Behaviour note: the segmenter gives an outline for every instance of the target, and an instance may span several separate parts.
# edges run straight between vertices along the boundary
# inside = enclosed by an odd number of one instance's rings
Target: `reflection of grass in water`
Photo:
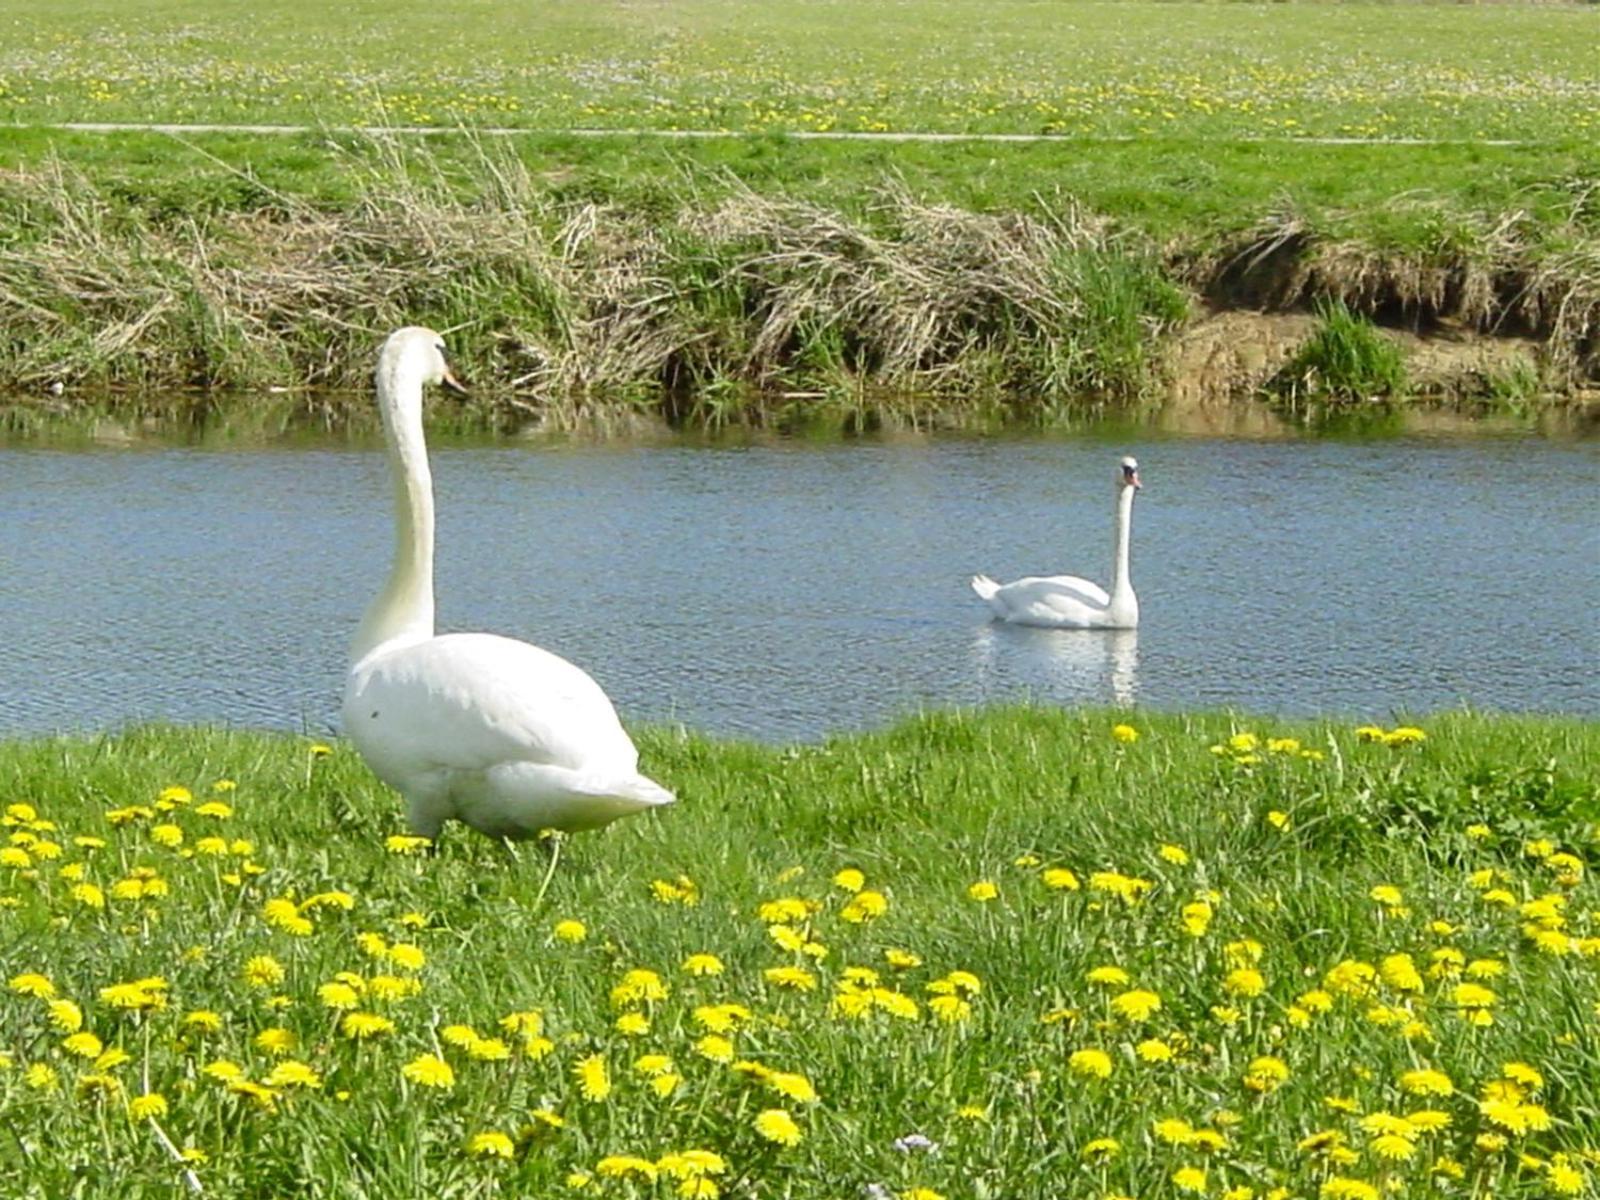
[[[0,1018],[7,1127],[30,1152],[0,1155],[0,1192],[107,1199],[178,1186],[142,1096],[213,1195],[547,1196],[572,1172],[602,1175],[579,1194],[633,1195],[599,1166],[624,1154],[670,1175],[674,1151],[711,1150],[745,1186],[778,1196],[923,1188],[954,1198],[981,1177],[988,1195],[1043,1200],[1077,1180],[1096,1194],[1168,1195],[1174,1171],[1205,1168],[1212,1196],[1266,1178],[1314,1196],[1331,1164],[1295,1146],[1317,1130],[1360,1154],[1339,1178],[1423,1180],[1446,1157],[1496,1193],[1583,1175],[1600,1081],[1592,1045],[1595,877],[1573,851],[1592,842],[1600,727],[1580,721],[1447,715],[1415,731],[1195,716],[1019,710],[924,716],[887,732],[781,749],[644,730],[642,761],[683,798],[676,807],[572,839],[541,903],[542,858],[451,828],[433,857],[385,851],[401,808],[343,745],[318,758],[304,739],[214,730],[138,729],[113,737],[0,743],[0,770],[11,783],[0,885]],[[783,1149],[757,1131],[759,1112],[788,1111],[801,1140]],[[402,1072],[424,1054],[448,1061],[454,1086],[425,1086]],[[941,1144],[936,1156],[894,1149],[912,1131]],[[1415,1151],[1398,1162],[1374,1148],[1387,1133]],[[611,1088],[597,1097],[597,1055]]]

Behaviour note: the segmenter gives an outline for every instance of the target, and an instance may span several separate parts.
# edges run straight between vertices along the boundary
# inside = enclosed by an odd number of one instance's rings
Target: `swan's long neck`
[[[1121,597],[1132,595],[1130,572],[1130,547],[1131,517],[1135,488],[1130,486],[1123,486],[1118,489],[1115,530],[1114,560],[1110,593],[1113,605]]]
[[[403,358],[396,362],[382,362],[376,376],[378,400],[385,428],[387,452],[394,491],[395,539],[394,560],[385,586],[366,611],[351,646],[350,661],[356,663],[381,646],[396,639],[417,640],[434,636],[433,553],[434,545],[434,511],[431,479],[422,424],[422,375]]]

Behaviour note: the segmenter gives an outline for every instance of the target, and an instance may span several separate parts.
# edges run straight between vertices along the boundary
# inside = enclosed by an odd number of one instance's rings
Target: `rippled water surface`
[[[1261,713],[1385,716],[1464,705],[1599,714],[1600,445],[1524,439],[1326,441],[1086,439],[740,446],[499,446],[435,451],[440,629],[485,629],[531,639],[589,668],[631,721],[674,719],[707,731],[785,740],[880,724],[916,708],[1020,699],[1174,707],[1230,705]],[[0,447],[0,734],[108,727],[139,718],[325,730],[335,723],[347,641],[388,564],[390,521],[384,460],[376,449],[76,450]],[[965,582],[975,570],[1001,577],[1068,571],[1109,582],[1113,470],[1120,452],[1138,454],[1146,487],[1134,511],[1133,574],[1145,622],[1136,634],[1015,629],[993,625]]]

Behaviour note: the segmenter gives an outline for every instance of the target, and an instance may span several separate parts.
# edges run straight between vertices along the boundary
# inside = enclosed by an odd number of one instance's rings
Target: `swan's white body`
[[[396,554],[387,584],[366,614],[352,644],[342,712],[344,730],[379,778],[406,796],[410,827],[432,838],[451,817],[493,837],[527,838],[547,829],[574,831],[595,828],[622,816],[673,801],[672,793],[637,772],[637,752],[601,687],[579,667],[528,643],[489,634],[434,634],[433,498],[422,425],[422,392],[425,382],[457,386],[445,366],[439,336],[425,329],[406,328],[390,336],[381,352],[375,380],[395,489]]]
[[[1129,571],[1132,498],[1140,487],[1135,460],[1124,457],[1118,478],[1113,575],[1111,592],[1088,580],[1073,576],[1027,577],[1002,585],[982,574],[971,579],[973,590],[989,605],[998,619],[1014,624],[1041,627],[1093,629],[1132,629],[1138,626],[1139,608]]]

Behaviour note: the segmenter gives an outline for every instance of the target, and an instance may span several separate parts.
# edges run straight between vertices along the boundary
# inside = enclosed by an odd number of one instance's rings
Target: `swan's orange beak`
[[[471,394],[465,386],[445,365],[440,382],[445,388],[459,396],[465,397]]]

